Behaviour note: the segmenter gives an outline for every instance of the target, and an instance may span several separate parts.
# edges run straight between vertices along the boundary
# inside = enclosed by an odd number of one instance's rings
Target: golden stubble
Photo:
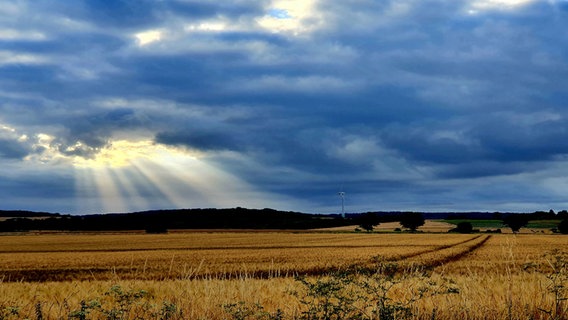
[[[228,319],[222,305],[243,301],[250,305],[259,304],[267,311],[281,310],[287,315],[299,315],[302,303],[289,293],[302,288],[293,276],[308,273],[324,273],[352,265],[371,266],[376,257],[408,267],[427,267],[432,280],[449,279],[460,289],[460,294],[442,295],[420,300],[414,306],[417,319],[430,318],[435,311],[436,319],[548,319],[543,310],[552,310],[555,301],[550,292],[550,260],[553,249],[558,254],[567,254],[568,237],[552,235],[490,235],[310,233],[273,232],[175,232],[165,235],[125,234],[69,234],[2,236],[0,243],[0,306],[19,305],[23,314],[32,315],[39,301],[46,319],[65,319],[69,309],[77,308],[81,301],[108,299],[105,294],[114,284],[130,290],[144,290],[150,293],[149,300],[156,305],[168,301],[176,304],[189,319]],[[43,276],[51,274],[58,281],[37,282],[24,280],[29,276]],[[393,299],[407,295],[403,285],[393,292]]]

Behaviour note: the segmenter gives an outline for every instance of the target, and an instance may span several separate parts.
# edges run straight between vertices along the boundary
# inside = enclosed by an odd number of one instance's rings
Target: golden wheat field
[[[554,235],[387,233],[276,232],[173,232],[157,235],[130,233],[104,234],[33,234],[0,236],[0,319],[349,319],[567,319],[565,300],[568,274],[566,263],[568,236]]]

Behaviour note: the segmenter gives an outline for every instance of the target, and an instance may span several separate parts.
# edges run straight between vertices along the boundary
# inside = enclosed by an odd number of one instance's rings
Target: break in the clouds
[[[163,208],[219,207],[262,207],[310,212],[337,212],[341,206],[336,192],[345,191],[347,211],[386,210],[469,210],[506,211],[559,210],[568,208],[568,2],[561,0],[468,0],[326,1],[318,0],[226,1],[176,0],[154,1],[21,1],[4,2],[0,6],[0,201],[2,209],[28,209],[76,213],[109,212]]]

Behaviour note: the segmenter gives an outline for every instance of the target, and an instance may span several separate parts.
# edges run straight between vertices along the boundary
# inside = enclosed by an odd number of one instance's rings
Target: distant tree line
[[[563,210],[555,213],[553,209],[548,211],[537,211],[530,213],[523,213],[501,212],[474,212],[452,213],[434,213],[440,215],[446,215],[443,219],[452,220],[460,220],[464,219],[473,220],[487,220],[491,219],[496,220],[503,220],[505,217],[513,215],[522,215],[528,218],[528,220],[559,220],[568,219],[568,210]],[[428,219],[433,219],[428,212],[426,215]]]
[[[59,213],[37,212],[32,211],[16,210],[0,210],[0,217],[28,217],[32,218],[39,217],[46,217],[51,216],[56,217],[61,215]]]
[[[70,215],[23,211],[0,211],[0,217],[8,218],[0,223],[0,232],[27,231],[31,230],[68,231],[107,231],[130,230],[145,230],[150,233],[156,233],[165,232],[169,229],[290,229],[299,230],[345,226],[355,224],[368,231],[372,231],[379,223],[392,222],[399,222],[401,227],[414,231],[425,223],[425,219],[439,219],[442,213],[396,212],[369,212],[354,214],[348,214],[345,219],[339,214],[310,214],[286,211],[279,211],[267,208],[263,209],[249,209],[237,207],[228,209],[216,209],[212,208],[200,209],[158,210],[119,214]],[[568,234],[568,211],[564,210],[557,213],[551,210],[524,214],[508,213],[479,213],[475,212],[465,213],[447,213],[441,218],[452,219],[468,219],[473,220],[481,216],[485,218],[489,215],[494,219],[501,220],[504,226],[508,226],[515,232],[524,227],[532,220],[561,220],[556,230],[561,233]],[[466,233],[475,232],[469,223],[461,223],[452,231]]]
[[[568,234],[568,212],[565,210],[561,211],[557,214],[552,210],[547,212],[543,211],[536,211],[538,212],[524,214],[520,213],[509,213],[505,214],[499,213],[495,213],[493,218],[496,220],[501,220],[503,226],[509,227],[513,233],[519,232],[521,228],[526,227],[530,221],[552,221],[561,220],[557,227],[551,230],[564,234]],[[466,221],[457,224],[456,228],[450,230],[450,232],[469,233],[480,231],[478,230],[474,230],[471,223]],[[476,219],[467,219],[471,221]],[[496,230],[500,232],[500,229]]]
[[[150,233],[158,233],[165,232],[169,229],[289,229],[300,230],[344,226],[356,224],[363,226],[367,230],[372,230],[374,226],[384,222],[400,221],[402,226],[413,231],[424,223],[424,216],[420,213],[406,212],[384,213],[369,212],[361,214],[352,214],[345,218],[338,214],[310,214],[295,212],[279,211],[271,209],[249,209],[237,207],[228,209],[216,209],[212,208],[200,209],[160,210],[118,214],[68,215],[37,213],[26,213],[0,222],[0,232],[28,231],[32,230],[61,231],[108,231],[131,230],[145,230]],[[19,214],[11,211],[3,216],[8,217]]]
[[[163,232],[169,229],[305,229],[335,227],[353,223],[348,220],[342,219],[340,215],[323,215],[278,211],[271,209],[256,209],[233,208],[229,209],[199,209],[161,210],[119,214],[102,214],[75,216],[67,215],[50,216],[42,219],[32,219],[25,217],[13,218],[0,222],[0,232],[36,230],[93,231],[144,230],[151,232]]]
[[[417,228],[425,224],[425,219],[424,214],[417,212],[403,212],[387,213],[367,212],[361,214],[357,216],[358,223],[361,228],[367,231],[372,231],[376,225],[377,227],[380,223],[389,222],[399,222],[402,227],[408,229],[412,232],[416,232]]]
[[[568,234],[568,211],[564,210],[556,213],[552,210],[547,211],[549,212],[541,211],[537,211],[533,213],[527,214],[513,214],[503,215],[502,220],[504,225],[509,227],[512,231],[516,233],[522,228],[528,225],[529,221],[542,220],[561,220],[554,232],[559,232],[563,234]]]

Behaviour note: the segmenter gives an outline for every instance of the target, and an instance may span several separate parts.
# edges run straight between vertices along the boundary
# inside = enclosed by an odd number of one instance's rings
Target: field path
[[[480,240],[482,241],[477,242],[470,246],[465,248],[466,249],[454,255],[446,257],[442,259],[436,260],[431,263],[430,266],[434,267],[453,262],[457,261],[461,259],[482,247],[492,236],[491,235],[487,235]]]
[[[431,235],[418,233],[393,234],[283,233],[195,233],[164,235],[65,235],[5,237],[0,245],[0,282],[27,281],[40,282],[53,281],[123,279],[154,280],[208,278],[221,279],[290,277],[296,275],[320,275],[349,268],[374,268],[378,257],[402,265],[422,266],[432,268],[458,260],[481,247],[488,241],[490,235],[463,235],[457,234]]]
[[[480,235],[453,245],[444,246],[438,250],[432,250],[413,256],[401,261],[407,263],[412,262],[428,269],[430,269],[460,260],[485,245],[488,240],[493,236],[489,235],[486,235],[484,236]]]
[[[408,259],[424,255],[426,254],[438,252],[443,250],[448,249],[472,242],[481,237],[481,235],[479,235],[456,243],[444,245],[439,246],[435,248],[408,254],[403,254],[386,260],[393,261],[399,261]]]

